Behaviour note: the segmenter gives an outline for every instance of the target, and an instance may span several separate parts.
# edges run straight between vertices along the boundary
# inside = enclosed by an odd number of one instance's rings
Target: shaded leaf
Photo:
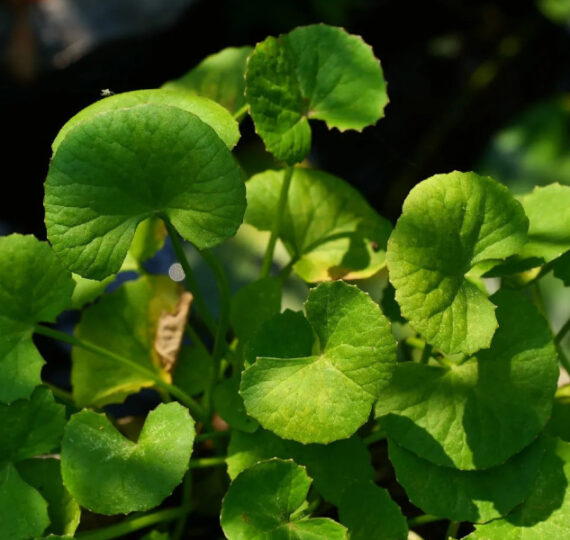
[[[188,394],[192,396],[199,394],[204,391],[209,382],[210,370],[213,363],[207,350],[199,346],[192,345],[190,346],[182,346],[179,356],[172,375],[173,383],[182,389]]]
[[[214,389],[213,396],[214,407],[217,413],[233,428],[250,433],[256,431],[259,426],[258,422],[247,414],[245,408],[242,397],[238,392],[240,384],[240,377],[231,377],[233,378],[224,379],[217,384]]]

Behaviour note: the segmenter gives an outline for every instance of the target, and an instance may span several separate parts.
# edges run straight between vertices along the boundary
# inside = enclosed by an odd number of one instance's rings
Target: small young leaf
[[[395,346],[389,323],[369,296],[358,289],[341,281],[322,284],[311,290],[306,304],[307,320],[312,327],[317,338],[312,348],[306,350],[296,357],[276,357],[274,353],[257,359],[255,364],[243,372],[241,390],[247,412],[264,426],[282,437],[305,443],[325,443],[349,437],[368,419],[371,407],[389,381],[396,363]],[[288,345],[281,343],[276,346],[277,351]],[[288,319],[280,319],[286,324]]]
[[[456,521],[485,522],[507,515],[515,506],[525,500],[529,493],[537,475],[544,453],[544,441],[540,439],[503,464],[483,471],[463,471],[448,467],[440,467],[420,458],[391,441],[389,445],[390,459],[395,469],[398,481],[404,488],[411,502],[426,512]]]
[[[565,539],[570,538],[570,491],[568,487],[570,480],[570,444],[554,439],[550,443],[542,462],[539,474],[529,496],[524,503],[504,519],[493,521],[487,524],[476,526],[476,531],[467,537],[472,540],[528,540]]]
[[[341,179],[323,172],[304,168],[294,168],[280,232],[281,239],[296,262],[294,268],[298,275],[308,282],[327,281],[341,278],[349,280],[367,278],[379,271],[385,265],[386,243],[391,231],[391,225],[373,210],[359,192]],[[254,176],[246,183],[248,206],[245,217],[246,222],[261,230],[271,230],[284,175],[283,171],[269,170]]]
[[[8,540],[27,540],[41,535],[50,522],[48,515],[47,504],[38,491],[23,481],[15,467],[10,463],[0,463],[0,538]]]
[[[348,484],[354,481],[368,482],[374,478],[374,471],[370,463],[370,454],[360,439],[352,438],[333,442],[327,445],[313,444],[306,445],[282,439],[270,432],[259,428],[255,433],[232,432],[228,452],[227,464],[229,477],[233,479],[243,470],[260,461],[271,458],[292,459],[297,463],[306,467],[309,475],[313,478],[315,487],[324,499],[335,505],[339,504],[343,492]]]
[[[213,246],[234,234],[241,223],[245,209],[245,188],[239,166],[229,151],[213,130],[193,114],[171,106],[149,104],[97,114],[72,127],[59,146],[52,160],[45,186],[46,223],[49,237],[54,249],[71,270],[87,278],[101,279],[120,270],[139,222],[153,216],[165,216],[185,239],[202,248]]]
[[[88,122],[99,114],[148,104],[168,106],[186,111],[198,117],[203,122],[211,127],[230,149],[234,147],[240,136],[237,123],[225,109],[210,99],[173,90],[150,89],[152,90],[140,90],[116,94],[98,101],[83,109],[69,120],[61,129],[52,144],[52,150],[54,155],[62,142],[71,130],[79,124]]]
[[[242,398],[238,392],[240,384],[240,377],[231,377],[233,378],[225,379],[218,383],[214,389],[213,396],[214,407],[217,413],[233,428],[250,433],[256,431],[259,426],[257,421],[247,415]]]
[[[406,319],[431,343],[445,352],[470,354],[489,346],[497,326],[495,307],[481,290],[468,279],[468,273],[477,265],[486,261],[505,258],[518,252],[525,241],[528,222],[521,205],[510,194],[507,189],[490,178],[458,171],[447,174],[436,175],[418,184],[409,194],[403,206],[403,212],[388,242],[387,259],[390,279],[396,290],[396,298]]]
[[[324,120],[329,128],[361,130],[379,120],[388,101],[382,70],[370,47],[358,36],[351,35],[340,28],[323,25],[312,25],[298,28],[277,38],[270,37],[258,44],[249,59],[246,72],[246,97],[256,129],[268,149],[277,159],[292,164],[302,161],[308,153],[311,145],[311,132],[308,119]]]
[[[65,414],[65,407],[55,402],[52,394],[46,387],[37,387],[29,400],[19,400],[9,405],[0,404],[0,462],[7,461],[17,462],[23,460],[52,451],[58,446],[61,439],[66,421]]]
[[[65,430],[61,454],[61,465],[64,484],[80,505],[94,512],[107,515],[147,510],[160,504],[181,481],[188,467],[195,434],[194,424],[187,410],[176,402],[160,405],[153,411],[149,413],[137,443],[125,439],[115,428],[104,415],[85,410],[72,416]]]
[[[247,58],[253,52],[253,47],[246,46],[238,48],[230,47],[207,57],[195,67],[178,79],[164,83],[163,88],[194,93],[209,98],[223,106],[233,115],[246,105],[244,94],[245,88],[245,82],[244,78]]]
[[[398,364],[392,381],[376,404],[376,415],[381,418],[380,423],[394,441],[406,449],[437,465],[455,467],[463,470],[486,469],[501,464],[532,442],[543,428],[550,415],[559,372],[558,359],[548,324],[531,303],[516,291],[502,290],[491,297],[498,307],[497,314],[499,326],[490,349],[481,351],[476,356],[459,365],[444,367],[408,362]]]
[[[81,510],[78,504],[71,496],[63,485],[60,468],[60,461],[56,459],[29,459],[18,464],[17,469],[23,479],[31,486],[38,490],[47,502],[50,525],[46,532],[61,535],[73,535],[80,522]]]
[[[408,540],[408,529],[407,522],[399,507],[391,498],[386,490],[379,487],[370,481],[358,481],[350,484],[344,491],[339,506],[339,517],[341,522],[348,527],[350,540],[369,540],[373,538],[382,538],[382,540]]]
[[[52,322],[60,312],[69,306],[74,285],[71,275],[63,266],[46,242],[41,242],[32,236],[12,235],[0,238],[0,402],[9,403],[17,399],[29,397],[35,387],[41,383],[40,371],[44,362],[32,341],[33,326],[40,321]]]
[[[306,498],[311,482],[304,469],[291,461],[274,459],[258,463],[238,475],[232,483],[222,503],[221,524],[225,534],[229,540],[250,540],[254,538],[261,540],[287,540],[293,538],[300,540],[347,540],[346,529],[341,525],[328,518],[295,519],[294,514],[306,505]]]
[[[86,308],[79,323],[75,329],[75,334],[78,338],[95,343],[102,343],[108,349],[117,354],[124,356],[161,375],[169,383],[172,375],[161,364],[157,353],[153,348],[160,319],[164,312],[172,313],[176,311],[183,290],[181,286],[165,276],[143,276],[137,280],[127,282],[111,294],[106,295],[97,303]],[[106,404],[122,402],[128,395],[138,392],[142,387],[152,387],[155,383],[153,379],[108,359],[77,347],[72,349],[72,382],[74,399],[79,406],[101,406]]]

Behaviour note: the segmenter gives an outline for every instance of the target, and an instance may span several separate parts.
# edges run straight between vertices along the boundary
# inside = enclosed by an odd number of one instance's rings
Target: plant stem
[[[419,338],[418,338],[412,336],[405,338],[405,340],[404,340],[406,344],[413,348],[419,349],[423,351],[425,349],[426,343],[426,342]]]
[[[446,540],[455,539],[459,529],[461,522],[454,521],[450,521],[450,522],[447,529],[445,538]]]
[[[409,519],[407,523],[410,529],[423,525],[428,524],[435,522],[444,520],[445,518],[429,514],[423,514]]]
[[[275,246],[280,232],[283,214],[286,206],[288,193],[294,169],[294,166],[290,166],[285,169],[283,182],[281,188],[277,207],[272,226],[271,234],[263,259],[260,276],[262,278],[268,276],[270,272]]]
[[[382,440],[386,438],[387,435],[385,431],[380,428],[375,431],[374,431],[367,436],[362,439],[362,442],[367,446],[369,446],[374,443]]]
[[[50,389],[54,396],[64,403],[78,410],[80,410],[75,403],[74,399],[71,393],[56,386],[52,384],[48,383],[44,381],[43,384]]]
[[[424,364],[428,364],[432,351],[432,346],[426,342],[422,352],[422,357],[421,355],[420,363]]]
[[[190,469],[185,474],[182,486],[182,507],[190,507],[191,498],[192,492],[192,474]],[[172,540],[181,540],[187,520],[188,513],[185,513],[178,517],[174,530],[172,534]]]
[[[226,464],[226,460],[225,456],[215,456],[217,457],[199,458],[190,460],[190,469],[203,468],[207,468],[219,466],[222,466]]]
[[[164,223],[173,247],[176,257],[184,272],[185,276],[184,280],[188,289],[192,294],[194,298],[194,303],[202,319],[212,334],[215,335],[216,329],[216,323],[215,319],[208,308],[200,292],[197,281],[184,251],[183,245],[177,232],[166,216],[160,216]]]
[[[537,308],[542,315],[548,320],[547,313],[545,306],[544,301],[540,287],[539,281],[534,281],[531,286],[531,295],[534,303]]]
[[[555,344],[559,344],[570,330],[570,319],[568,319],[555,336],[554,339]]]
[[[248,104],[246,103],[239,109],[233,114],[233,118],[239,123],[247,115],[248,111]]]
[[[201,405],[179,388],[163,380],[158,374],[143,366],[127,358],[87,341],[83,340],[71,335],[39,324],[37,324],[34,329],[36,333],[67,343],[73,346],[78,347],[128,367],[134,371],[154,381],[156,385],[164,389],[186,406],[196,418],[207,423],[207,416]]]
[[[195,438],[195,442],[203,442],[209,440],[225,438],[230,435],[230,430],[225,430],[223,431],[215,431],[204,433],[198,434]]]
[[[174,520],[186,514],[190,511],[190,507],[180,507],[176,508],[166,509],[152,513],[126,520],[114,525],[105,528],[89,531],[76,533],[77,540],[109,540],[120,537],[141,529],[160,523]]]

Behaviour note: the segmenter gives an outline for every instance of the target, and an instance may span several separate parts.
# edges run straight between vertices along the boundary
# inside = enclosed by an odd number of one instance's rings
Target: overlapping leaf
[[[389,387],[385,389],[376,406],[376,413],[391,438],[400,445],[432,463],[467,470],[488,468],[499,465],[528,445],[543,428],[549,417],[559,372],[557,355],[548,325],[532,304],[516,291],[501,290],[492,297],[498,307],[497,314],[499,326],[490,349],[478,352],[477,356],[459,365],[444,367],[408,362],[399,364]]]
[[[221,524],[225,534],[229,540],[249,540],[253,538],[260,540],[287,540],[293,537],[302,540],[347,540],[346,528],[328,518],[318,518],[300,519],[295,514],[299,515],[307,505],[306,498],[311,482],[304,469],[291,461],[273,459],[260,462],[245,470],[235,478],[223,500],[221,518]]]
[[[71,270],[87,278],[102,279],[119,270],[130,246],[138,223],[152,216],[162,216],[170,221],[182,236],[200,248],[212,246],[233,235],[241,223],[245,207],[245,189],[239,167],[230,152],[213,130],[196,116],[179,108],[165,105],[147,104],[100,113],[74,125],[60,143],[52,160],[45,186],[46,223],[49,237],[54,249]]]
[[[359,192],[339,178],[320,171],[295,167],[292,178],[279,236],[295,260],[294,270],[307,282],[326,281],[340,278],[349,279],[359,279],[371,276],[384,266],[387,240],[392,226],[371,208]],[[262,230],[271,230],[284,176],[284,171],[266,171],[251,178],[247,183],[248,206],[245,218],[246,222]]]
[[[269,37],[257,45],[247,64],[246,77],[246,97],[256,129],[268,149],[277,159],[293,164],[301,161],[308,154],[311,144],[311,131],[308,119],[324,120],[329,128],[361,130],[381,118],[388,99],[381,67],[372,50],[360,37],[348,34],[343,29],[324,25],[312,25],[298,28],[277,38]]]
[[[35,387],[41,382],[40,373],[43,360],[32,341],[33,326],[40,321],[52,322],[70,303],[74,284],[70,274],[62,265],[47,243],[38,241],[35,237],[14,234],[0,238],[0,402],[9,403],[17,399],[29,397]]]
[[[61,452],[62,474],[65,486],[81,506],[100,514],[115,514],[146,510],[157,506],[181,481],[188,467],[195,433],[194,424],[187,410],[176,402],[161,405],[149,413],[137,442],[131,442],[122,436],[104,415],[85,410],[72,416],[66,427]]]
[[[79,323],[74,330],[76,336],[89,342],[103,344],[105,348],[137,363],[170,382],[171,376],[161,365],[153,347],[159,319],[163,312],[171,313],[175,311],[183,288],[165,276],[144,276],[135,281],[127,282],[114,292],[105,296],[97,303],[86,308]],[[144,387],[152,387],[155,383],[153,378],[107,358],[77,347],[72,350],[72,378],[73,394],[77,404],[81,406],[101,406],[106,404],[122,402],[129,394],[135,393]]]
[[[431,343],[445,352],[470,354],[489,346],[497,325],[494,305],[480,289],[469,280],[469,273],[478,265],[505,258],[518,252],[525,241],[528,222],[521,205],[509,193],[507,189],[490,178],[471,173],[454,172],[434,176],[417,185],[409,194],[404,204],[402,213],[388,243],[387,260],[391,281],[396,290],[396,298],[406,319]]]
[[[307,336],[313,331],[316,337],[312,346],[302,350],[309,342],[303,337],[302,341],[270,343],[263,341],[268,347],[252,366],[243,371],[241,389],[247,412],[263,426],[282,437],[305,443],[325,443],[349,437],[368,419],[371,407],[389,381],[395,365],[395,343],[387,320],[369,296],[353,286],[339,281],[322,284],[311,290],[306,305],[307,319],[284,316],[277,317],[275,331],[282,325],[284,334],[293,334],[288,327],[292,321],[304,328],[300,335]]]

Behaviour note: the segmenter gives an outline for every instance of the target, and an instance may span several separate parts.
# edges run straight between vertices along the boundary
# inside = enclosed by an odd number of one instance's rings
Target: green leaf
[[[370,481],[358,481],[350,484],[344,491],[339,506],[339,517],[341,522],[348,527],[350,540],[368,540],[372,538],[381,538],[385,540],[408,540],[408,529],[407,522],[399,507],[391,498],[386,490],[379,487]]]
[[[116,94],[98,101],[83,109],[69,120],[61,129],[52,144],[52,150],[54,155],[62,142],[73,128],[80,124],[89,122],[96,116],[102,113],[135,107],[148,104],[166,106],[185,111],[197,116],[201,121],[210,126],[223,141],[229,149],[233,148],[239,139],[240,135],[237,123],[225,109],[210,99],[174,90],[152,89],[148,90],[140,90]]]
[[[115,280],[116,276],[114,275],[109,276],[101,281],[88,279],[76,274],[71,274],[75,283],[75,287],[73,291],[71,302],[71,309],[79,310],[87,304],[91,303],[103,294],[107,286]]]
[[[29,397],[35,387],[41,383],[41,368],[44,362],[32,341],[33,327],[40,321],[53,322],[59,313],[69,306],[74,285],[70,274],[62,265],[48,244],[38,241],[35,237],[15,234],[0,238],[0,402],[9,403],[17,399]]]
[[[548,324],[529,301],[515,291],[501,290],[492,297],[498,307],[497,314],[499,326],[490,349],[481,351],[474,357],[461,364],[444,367],[408,362],[399,364],[390,385],[383,393],[376,406],[376,413],[381,425],[395,442],[434,464],[462,469],[486,469],[501,464],[532,442],[543,428],[550,415],[559,372],[557,356]]]
[[[51,162],[45,189],[46,224],[49,238],[55,251],[73,272],[92,279],[102,279],[118,271],[123,263],[138,224],[151,216],[159,216],[169,220],[183,237],[201,249],[215,245],[234,234],[241,223],[245,209],[245,188],[238,164],[215,132],[195,115],[171,106],[148,104],[101,113],[73,126],[60,144]]]
[[[458,171],[447,174],[436,175],[418,184],[409,194],[404,203],[403,212],[388,242],[387,259],[390,279],[396,290],[396,297],[404,317],[431,343],[445,352],[470,354],[489,346],[497,325],[494,306],[480,289],[468,279],[468,274],[475,266],[490,260],[503,259],[518,252],[525,241],[528,221],[520,204],[509,193],[507,189],[490,178]]]
[[[178,360],[174,368],[172,376],[174,384],[184,390],[188,395],[193,396],[202,393],[208,385],[212,360],[207,350],[199,346],[194,345],[188,346],[183,345],[178,356]]]
[[[531,193],[520,199],[529,221],[528,239],[520,254],[521,258],[534,257],[541,257],[545,263],[559,257],[570,249],[570,186],[565,186],[558,184],[552,184],[545,187],[538,187]]]
[[[486,522],[506,515],[517,505],[524,501],[528,495],[538,472],[544,453],[544,441],[540,439],[502,465],[481,471],[463,471],[447,467],[440,467],[420,458],[391,441],[389,445],[390,460],[395,469],[398,483],[403,486],[411,502],[425,512],[457,521]]]
[[[81,513],[80,507],[63,485],[60,468],[60,461],[56,459],[31,459],[18,464],[17,469],[23,479],[31,486],[38,490],[48,504],[48,513],[51,524],[46,532],[61,535],[73,535],[79,524]]]
[[[115,291],[101,298],[99,302],[86,308],[79,323],[75,329],[75,336],[88,342],[104,344],[105,348],[137,363],[164,378],[166,382],[171,382],[171,376],[161,365],[157,354],[153,347],[159,319],[163,312],[171,313],[175,311],[183,289],[181,285],[164,276],[143,276],[137,280],[127,282]],[[107,404],[121,402],[129,395],[137,392],[142,388],[155,386],[154,378],[140,373],[107,358],[75,346],[72,350],[73,365],[71,374],[74,399],[79,406],[95,406],[100,407]]]
[[[302,161],[309,152],[311,144],[311,132],[308,119],[324,120],[329,128],[362,130],[366,126],[374,124],[381,118],[388,99],[382,70],[370,47],[358,36],[351,35],[340,28],[323,25],[312,25],[298,28],[277,38],[270,37],[257,45],[247,64],[246,77],[246,97],[256,129],[268,149],[277,159],[293,164]]]
[[[368,419],[372,406],[390,379],[396,362],[396,349],[389,322],[369,296],[353,286],[339,281],[322,284],[311,290],[306,304],[307,320],[315,333],[316,339],[311,350],[307,350],[298,357],[269,355],[258,359],[254,365],[243,372],[241,390],[247,412],[265,428],[284,438],[306,443],[325,443],[349,437]],[[275,347],[276,353],[287,345],[282,343]],[[285,326],[290,318],[281,320]],[[291,331],[285,327],[284,332],[289,335]]]
[[[137,443],[125,439],[104,415],[85,410],[72,416],[65,430],[61,453],[61,465],[64,484],[80,505],[94,512],[106,515],[148,510],[160,504],[181,481],[188,467],[195,434],[194,423],[186,408],[175,402],[160,405],[148,415]]]
[[[553,270],[554,276],[562,280],[567,287],[570,286],[570,251],[560,257],[554,262],[553,266]]]
[[[369,277],[385,266],[386,245],[391,229],[390,224],[373,210],[359,192],[341,179],[323,172],[304,168],[295,168],[293,174],[281,226],[280,237],[295,261],[294,270],[307,282],[327,281],[341,278],[349,280]],[[245,221],[261,230],[271,230],[285,171],[266,171],[251,178],[246,184],[248,203]]]
[[[282,283],[280,279],[273,277],[266,277],[249,283],[240,289],[232,298],[231,305],[230,321],[233,330],[241,344],[250,340],[264,322],[280,312],[281,306]]]
[[[271,458],[292,459],[297,463],[306,467],[309,475],[313,478],[315,487],[324,498],[337,506],[347,485],[356,480],[365,482],[373,479],[374,471],[370,463],[370,454],[360,439],[352,438],[333,442],[327,445],[313,444],[306,445],[282,439],[270,432],[259,428],[255,433],[232,432],[228,452],[227,464],[229,477],[233,480],[240,472],[258,462]]]
[[[28,540],[33,537],[40,536],[50,523],[47,508],[47,503],[37,491],[23,481],[15,467],[10,463],[0,463],[0,538],[8,540]]]
[[[238,376],[227,379],[224,379],[215,386],[213,394],[213,401],[216,412],[233,428],[250,433],[256,431],[259,426],[257,421],[247,415],[242,398],[238,392],[240,384],[240,380]]]
[[[245,88],[245,82],[244,78],[247,58],[253,52],[253,47],[246,46],[238,48],[230,47],[207,57],[195,67],[178,79],[164,83],[163,88],[189,92],[209,98],[225,107],[233,116],[246,105],[244,94]]]
[[[570,491],[568,487],[570,480],[570,444],[552,439],[550,446],[543,459],[538,477],[535,482],[531,493],[524,503],[504,519],[496,520],[484,525],[477,525],[475,532],[468,536],[471,540],[530,540],[563,539],[570,538]]]
[[[163,221],[155,216],[153,216],[148,219],[141,222],[137,228],[132,242],[128,252],[128,257],[135,263],[137,271],[141,267],[142,263],[153,256],[163,247],[167,232]]]
[[[295,513],[303,510],[306,505],[306,498],[311,482],[304,469],[293,462],[274,459],[258,463],[238,475],[232,483],[222,503],[221,524],[228,540],[288,540],[292,538],[303,540],[347,540],[346,529],[341,525],[328,518],[295,519]]]
[[[37,387],[29,400],[19,400],[9,405],[0,404],[0,439],[2,443],[0,447],[0,461],[11,461],[16,462],[50,452],[58,446],[61,439],[66,421],[65,414],[65,407],[55,402],[52,394],[46,387]]]

